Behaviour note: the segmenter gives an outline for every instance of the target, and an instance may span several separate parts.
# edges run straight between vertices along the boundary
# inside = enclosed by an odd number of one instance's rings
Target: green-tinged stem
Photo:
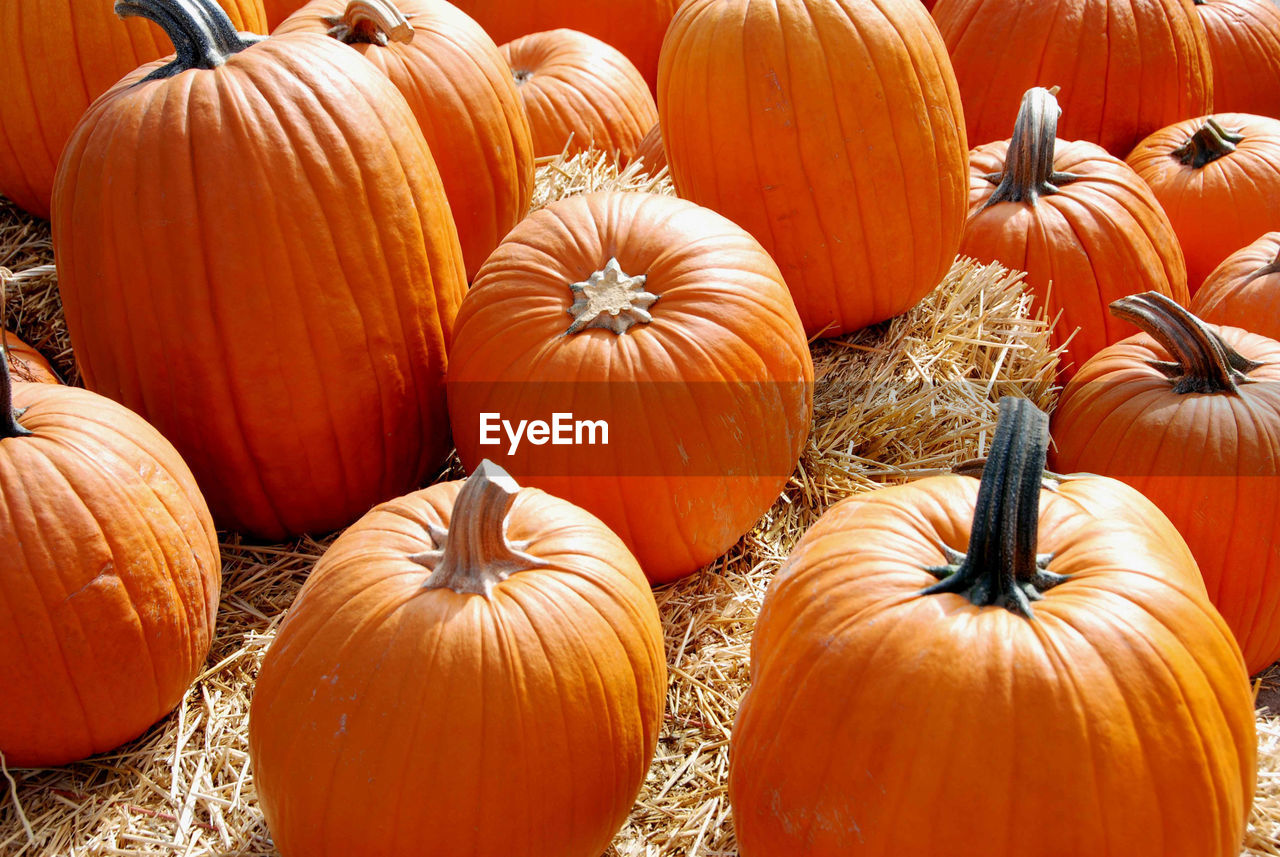
[[[260,41],[263,37],[238,33],[224,10],[213,0],[117,0],[113,9],[120,18],[141,17],[156,23],[165,32],[175,48],[176,59],[148,75],[146,80],[166,79],[191,69],[213,69],[225,63],[229,57]]]
[[[1173,155],[1183,164],[1198,169],[1235,151],[1236,145],[1244,139],[1243,135],[1226,129],[1215,118],[1209,117],[1184,144],[1173,150]]]
[[[0,344],[0,440],[17,437],[29,436],[33,433],[23,427],[18,421],[20,414],[13,406],[13,384],[9,366],[9,355],[7,344]]]

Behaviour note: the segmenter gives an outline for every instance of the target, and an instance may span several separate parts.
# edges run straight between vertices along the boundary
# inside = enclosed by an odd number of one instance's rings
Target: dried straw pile
[[[871,330],[816,346],[816,426],[799,468],[777,504],[737,546],[706,572],[656,592],[666,631],[671,680],[665,724],[646,788],[607,857],[736,854],[726,793],[727,747],[734,713],[747,679],[752,623],[769,580],[803,530],[829,505],[848,494],[941,470],[982,452],[1000,394],[1019,393],[1048,408],[1053,398],[1045,322],[1030,319],[1016,278],[997,268],[958,263],[938,290],[908,315]],[[256,803],[247,754],[246,714],[254,676],[275,628],[325,544],[306,540],[283,546],[224,545],[225,577],[218,636],[208,668],[177,712],[143,738],[107,757],[57,770],[2,771],[8,780],[0,807],[0,855],[264,855],[275,854]],[[614,187],[670,192],[670,183],[631,169],[620,175],[599,155],[541,165],[537,204],[575,192]],[[1261,779],[1246,855],[1280,855],[1280,720],[1259,715]],[[45,275],[20,279],[17,297],[11,283],[4,307],[11,326],[57,358],[67,347]],[[45,230],[0,207],[0,265],[20,271],[50,262]],[[456,477],[456,465],[440,478]]]

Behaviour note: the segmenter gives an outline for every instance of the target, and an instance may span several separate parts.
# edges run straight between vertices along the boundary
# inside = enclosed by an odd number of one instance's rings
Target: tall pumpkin
[[[834,506],[805,534],[768,589],[751,644],[751,685],[739,708],[730,743],[729,795],[741,857],[843,857],[862,854],[901,857],[1076,857],[1109,854],[1131,857],[1238,857],[1255,783],[1256,743],[1252,697],[1237,645],[1196,581],[1194,563],[1165,520],[1138,496],[1131,512],[1116,514],[1135,493],[1110,479],[1079,475],[1042,488],[1048,420],[1028,402],[1005,400],[981,481],[950,474],[852,497]],[[1039,810],[1045,800],[1063,805]]]
[[[221,526],[274,539],[344,526],[379,501],[411,489],[441,463],[449,448],[443,384],[446,346],[465,283],[458,239],[429,149],[405,100],[383,74],[351,49],[325,36],[295,33],[251,44],[239,38],[211,0],[139,0],[123,10],[164,19],[180,52],[171,64],[144,67],[96,103],[71,140],[59,172],[53,223],[60,286],[72,341],[87,386],[137,410],[171,440],[191,465]]]
[[[1280,341],[1280,231],[1268,233],[1230,256],[1208,276],[1190,305],[1192,312],[1201,319],[1212,324],[1241,328]]]
[[[1280,7],[1272,0],[1194,0],[1197,12],[1205,28],[1213,67],[1214,92],[1213,105],[1215,111],[1257,114],[1280,118]]]
[[[1067,347],[1061,360],[1062,377],[1069,378],[1092,354],[1130,334],[1130,328],[1109,314],[1110,302],[1135,292],[1156,290],[1184,303],[1188,300],[1185,264],[1172,226],[1149,188],[1131,168],[1096,145],[1081,141],[1068,143],[1055,139],[1060,109],[1052,93],[1039,87],[1025,93],[1011,140],[980,146],[970,154],[970,213],[961,247],[961,254],[1028,273],[1026,281],[1039,306],[1055,323],[1052,344]]]
[[[658,99],[666,154],[677,191],[686,198],[719,212],[748,230],[774,256],[793,295],[807,334],[833,336],[882,321],[909,309],[938,284],[954,260],[964,223],[967,152],[959,95],[944,46],[919,0],[688,0],[673,19],[662,53]]]
[[[139,735],[176,706],[204,665],[211,644],[221,584],[219,551],[212,519],[191,474],[171,445],[153,428],[121,406],[85,390],[41,383],[11,383],[5,360],[0,360],[0,601],[8,606],[0,620],[0,748],[8,767],[60,765],[108,750]]]
[[[470,857],[599,857],[630,812],[652,757],[661,723],[667,681],[662,632],[655,600],[635,560],[602,522],[563,500],[519,485],[487,461],[466,481],[440,484],[377,507],[340,537],[321,558],[288,614],[263,663],[250,712],[249,748],[259,798],[275,843],[284,857],[413,854],[466,855]]]
[[[506,64],[496,45],[478,25],[446,0],[314,0],[279,26],[273,35],[297,32],[325,33],[355,48],[386,73],[410,104],[438,166],[462,246],[468,280],[500,241],[527,212],[533,188],[534,156],[528,121]]]
[[[1023,93],[1034,86],[1060,87],[1065,119],[1059,133],[1064,139],[1094,142],[1121,158],[1143,137],[1172,122],[1208,112],[1212,107],[1213,73],[1205,28],[1187,0],[938,0],[932,11],[950,54],[962,95],[970,145],[977,145],[1003,139]]]
[[[145,21],[121,21],[112,11],[111,0],[5,0],[0,5],[0,192],[25,210],[41,218],[49,218],[52,189],[59,157],[75,126],[92,102],[129,72],[170,52],[161,29]],[[267,26],[261,0],[219,0],[238,30],[266,34]]]

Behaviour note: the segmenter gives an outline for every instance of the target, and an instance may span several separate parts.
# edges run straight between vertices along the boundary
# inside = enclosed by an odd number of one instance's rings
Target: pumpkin
[[[688,0],[673,19],[662,52],[658,102],[665,151],[678,194],[718,212],[747,229],[777,260],[809,336],[834,336],[879,322],[908,310],[937,285],[953,263],[964,225],[967,152],[959,95],[944,47],[919,0]]]
[[[533,151],[527,119],[505,61],[496,46],[478,25],[446,0],[315,0],[282,24],[274,35],[296,32],[327,33],[359,51],[387,74],[410,104],[435,158],[460,237],[468,280],[511,228],[527,213],[533,187]]]
[[[267,23],[272,32],[287,18],[295,12],[307,5],[307,0],[263,0]]]
[[[1229,255],[1266,232],[1280,229],[1280,208],[1275,204],[1280,195],[1280,119],[1242,114],[1225,113],[1183,121],[1160,130],[1146,138],[1125,159],[1150,186],[1171,220],[1186,258],[1189,284],[1193,295],[1207,276]]]
[[[663,147],[661,125],[656,122],[641,141],[637,148],[635,156],[636,160],[643,161],[643,170],[651,175],[656,175],[668,167]]]
[[[599,193],[571,197],[540,210],[517,226],[486,263],[460,308],[448,375],[449,411],[460,460],[469,469],[490,457],[522,481],[582,507],[608,524],[634,552],[650,581],[662,582],[694,572],[729,549],[771,506],[794,469],[812,422],[813,367],[803,330],[777,266],[747,232],[715,213],[673,197],[636,193]]]
[[[110,0],[5,0],[0,5],[0,192],[27,212],[48,219],[54,178],[59,156],[74,127],[91,103],[135,67],[162,57],[169,51],[160,29],[144,21],[122,21],[113,14]],[[261,0],[219,0],[238,30],[267,33]]]
[[[1132,514],[1113,514],[1133,494],[1110,479],[1083,474],[1042,486],[1048,419],[1028,402],[1005,399],[982,479],[948,474],[854,496],[835,505],[804,535],[767,590],[751,643],[750,685],[735,719],[730,746],[729,795],[741,857],[833,857],[861,853],[905,857],[991,857],[1123,854],[1127,857],[1237,857],[1255,785],[1256,743],[1252,695],[1237,646],[1194,578],[1195,565],[1159,513],[1140,501],[1155,532]],[[1068,799],[1067,808],[1028,814],[1029,800]]]
[[[932,12],[950,55],[963,99],[969,144],[978,145],[1002,139],[1024,91],[1036,86],[1060,86],[1064,118],[1059,136],[1067,140],[1090,140],[1120,158],[1149,133],[1178,120],[1208,112],[1212,106],[1213,76],[1208,41],[1200,19],[1186,0],[987,0],[938,0]]]
[[[1188,297],[1185,266],[1173,228],[1150,189],[1130,167],[1095,144],[1082,141],[1067,143],[1055,139],[1060,108],[1052,92],[1036,87],[1025,94],[1011,140],[978,147],[970,156],[970,215],[960,250],[961,254],[1027,272],[1026,281],[1038,309],[1055,322],[1050,345],[1067,348],[1060,360],[1064,380],[1100,349],[1129,335],[1128,326],[1108,313],[1111,301],[1139,291],[1155,290],[1186,303]]]
[[[598,857],[624,822],[646,775],[660,729],[667,681],[662,630],[654,598],[633,556],[599,520],[565,501],[520,485],[487,461],[467,481],[440,484],[379,506],[346,531],[321,558],[288,614],[263,663],[250,711],[249,746],[258,797],[276,845],[285,856],[419,853],[503,857],[513,854]]]
[[[1273,442],[1280,430],[1280,343],[1236,328],[1207,325],[1166,297],[1150,294],[1118,300],[1114,310],[1146,332],[1103,350],[1085,365],[1065,389],[1054,417],[1055,470],[1093,472],[1124,480],[1152,500],[1182,533],[1198,564],[1210,597],[1238,639],[1249,672],[1257,672],[1280,657],[1280,562],[1268,539],[1258,537],[1280,526],[1280,503],[1273,484],[1280,473]]]
[[[36,349],[8,331],[0,329],[0,345],[3,345],[8,369],[18,381],[32,383],[61,383],[49,361]]]
[[[9,605],[0,626],[0,753],[9,768],[60,765],[108,750],[138,736],[174,708],[202,669],[211,644],[220,590],[220,556],[212,519],[191,474],[171,445],[153,428],[121,406],[88,391],[55,384],[11,382],[6,360],[0,360],[0,602]]]
[[[625,55],[598,39],[575,30],[561,29],[527,35],[502,45],[500,49],[511,70],[530,122],[534,152],[537,157],[553,157],[567,150],[571,154],[594,148],[615,153],[623,165],[632,158],[649,128],[657,122],[657,109],[645,81]]]
[[[142,0],[124,9],[164,20],[179,48],[178,60],[141,69],[95,104],[70,142],[59,173],[52,230],[68,330],[87,386],[139,412],[172,441],[192,467],[221,526],[272,540],[345,526],[377,502],[412,489],[440,466],[449,449],[444,388],[446,346],[465,282],[458,238],[430,151],[404,98],[377,68],[334,38],[298,32],[251,44],[237,36],[211,0]]]
[[[533,33],[566,28],[586,33],[603,41],[620,51],[637,67],[652,89],[656,84],[659,53],[670,19],[683,0],[610,0],[606,2],[582,2],[578,0],[524,0],[516,4],[505,0],[460,0],[456,5],[479,22],[499,44]]]
[[[1230,256],[1210,274],[1196,294],[1189,308],[1198,318],[1213,324],[1237,327],[1280,341],[1280,232],[1270,232]]]
[[[1280,9],[1273,0],[1193,0],[1206,32],[1213,69],[1214,90],[1213,105],[1216,111],[1260,114],[1280,118],[1280,30]]]

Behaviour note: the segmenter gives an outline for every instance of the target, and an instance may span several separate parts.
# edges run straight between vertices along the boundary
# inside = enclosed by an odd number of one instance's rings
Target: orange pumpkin
[[[1212,324],[1237,327],[1280,341],[1280,232],[1270,232],[1230,256],[1210,274],[1196,294],[1189,308],[1197,317]]]
[[[0,345],[3,345],[9,370],[16,380],[29,383],[61,383],[49,361],[37,350],[10,332],[0,329]]]
[[[662,631],[654,598],[633,556],[599,520],[563,500],[519,485],[487,462],[465,482],[443,483],[379,506],[344,533],[322,557],[290,610],[265,659],[251,705],[249,744],[257,792],[276,846],[285,855],[428,854],[500,857],[516,854],[599,857],[627,817],[647,771],[661,723],[667,679]]]
[[[1130,334],[1125,324],[1108,313],[1111,301],[1139,291],[1155,290],[1186,303],[1188,299],[1185,264],[1172,226],[1149,188],[1131,168],[1096,145],[1081,141],[1066,143],[1055,138],[1060,108],[1050,91],[1038,87],[1025,94],[1011,141],[981,146],[970,155],[970,214],[960,252],[984,262],[994,262],[1028,273],[1026,281],[1039,309],[1055,322],[1052,346],[1068,345],[1061,361],[1063,379],[1069,378],[1092,354]]]
[[[307,5],[307,0],[263,0],[268,26],[272,32],[287,18],[295,12]]]
[[[1273,0],[1193,0],[1206,32],[1213,69],[1214,90],[1213,106],[1216,111],[1250,113],[1280,118],[1280,27],[1280,9]]]
[[[748,230],[773,255],[791,291],[808,335],[834,336],[888,319],[912,307],[938,284],[953,263],[964,225],[967,153],[958,89],[943,44],[918,0],[687,0],[673,19],[662,53],[658,100],[666,155],[678,194],[724,215]]]
[[[622,165],[634,156],[648,129],[657,122],[657,109],[642,76],[623,54],[596,38],[577,31],[562,29],[531,34],[502,45],[500,49],[510,68],[529,119],[535,155],[540,158],[558,156],[568,145],[570,154],[593,148],[616,153]]]
[[[970,145],[1002,140],[1024,92],[1036,86],[1060,87],[1064,116],[1060,137],[1097,143],[1120,158],[1145,136],[1170,123],[1207,112],[1212,106],[1213,74],[1205,28],[1187,0],[938,0],[933,11],[959,81]]]
[[[1189,285],[1193,295],[1211,271],[1233,252],[1267,232],[1280,228],[1280,119],[1243,114],[1225,113],[1183,121],[1157,131],[1141,142],[1126,159],[1152,189],[1172,222],[1186,259]]]
[[[504,58],[481,27],[445,0],[315,0],[280,25],[274,35],[298,32],[327,33],[359,51],[388,75],[412,107],[438,165],[460,237],[468,280],[512,227],[526,215],[533,189],[534,158],[528,120]]]
[[[109,0],[6,0],[0,4],[0,192],[29,213],[48,219],[54,178],[60,155],[75,126],[92,102],[129,72],[170,52],[161,29],[145,21],[123,21],[114,14]],[[238,30],[266,33],[266,22],[261,0],[219,0]]]
[[[661,124],[656,122],[641,141],[637,148],[635,159],[643,161],[645,171],[651,175],[655,175],[668,167],[662,140]]]
[[[154,429],[125,408],[85,390],[44,383],[10,383],[6,361],[0,360],[0,601],[8,605],[0,625],[0,752],[9,767],[61,765],[105,751],[137,736],[175,707],[202,668],[211,644],[220,590],[219,550],[212,519],[191,474],[171,445]]]
[[[1280,656],[1280,559],[1268,537],[1280,524],[1280,497],[1274,489],[1280,470],[1274,439],[1280,435],[1280,343],[1236,328],[1208,326],[1166,297],[1149,294],[1119,300],[1115,310],[1146,332],[1100,351],[1064,389],[1054,418],[1055,470],[1098,473],[1120,479],[1142,492],[1164,512],[1183,535],[1198,564],[1210,597],[1238,639],[1250,673],[1263,669]]]
[[[1237,857],[1256,781],[1256,741],[1252,695],[1238,650],[1226,625],[1204,596],[1185,546],[1144,500],[1130,514],[1114,514],[1134,493],[1110,479],[1086,475],[1055,481],[1042,491],[1048,420],[1025,400],[1004,400],[982,480],[949,474],[854,496],[835,505],[805,534],[770,585],[753,631],[750,687],[740,705],[730,744],[729,795],[741,857],[842,857],[864,853],[900,857],[1009,857],[1083,855]],[[1069,799],[1070,810],[1038,812],[1026,824],[1028,800]]]
[[[176,444],[197,476],[220,525],[271,539],[343,527],[381,500],[410,490],[439,467],[449,449],[444,387],[446,345],[466,281],[457,236],[431,153],[404,98],[376,67],[332,38],[298,32],[247,45],[208,0],[137,0],[136,9],[165,20],[182,51],[173,65],[144,67],[96,103],[73,137],[60,168],[53,223],[59,282],[71,338],[87,386],[136,410]]]
[[[482,269],[459,312],[448,377],[450,415],[460,459],[469,468],[490,457],[522,481],[588,509],[613,529],[636,555],[650,580],[660,582],[692,573],[730,548],[772,504],[793,471],[811,424],[813,369],[803,330],[777,267],[759,244],[736,225],[708,210],[671,197],[636,193],[599,193],[568,198],[535,213],[515,228]],[[551,434],[534,435],[537,422]]]

